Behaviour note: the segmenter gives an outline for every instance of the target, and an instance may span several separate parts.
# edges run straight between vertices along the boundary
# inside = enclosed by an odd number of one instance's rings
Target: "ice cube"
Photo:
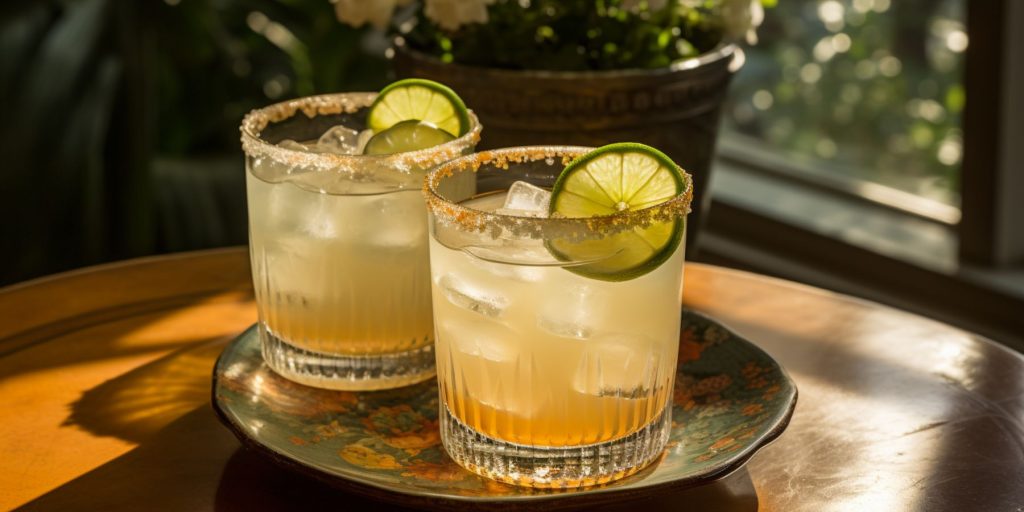
[[[660,360],[656,342],[649,337],[639,334],[612,333],[602,335],[592,340],[582,341],[585,346],[572,381],[573,389],[580,393],[598,396],[612,396],[624,398],[638,398],[649,395],[652,390],[665,376],[660,368]]]
[[[500,279],[509,279],[521,282],[537,282],[544,278],[545,273],[544,269],[536,265],[549,262],[553,258],[545,247],[542,240],[521,239],[519,240],[501,240],[500,244],[490,247],[472,247],[467,251],[471,257],[469,258],[475,266]]]
[[[365,223],[366,239],[371,246],[392,248],[411,248],[422,244],[426,239],[427,226],[425,206],[420,196],[420,192],[415,190],[377,195],[366,197],[372,202],[358,221]]]
[[[258,179],[250,177],[250,202],[262,205],[251,213],[254,230],[258,225],[260,231],[271,233],[276,237],[282,234],[303,232],[308,230],[314,233],[323,231],[326,226],[309,227],[310,220],[320,213],[321,206],[318,193],[311,201],[310,194],[289,183],[266,183]]]
[[[316,243],[307,236],[296,234],[288,234],[275,236],[264,241],[262,249],[257,254],[258,265],[263,266],[262,283],[256,287],[267,286],[263,291],[273,294],[273,300],[284,307],[292,308],[309,306],[312,297],[323,296],[319,292],[324,289],[324,280],[319,270],[324,262]]]
[[[590,337],[592,333],[592,329],[586,322],[575,319],[565,319],[555,318],[548,315],[539,314],[537,320],[537,324],[541,329],[557,336],[581,339],[586,339]]]
[[[323,152],[348,155],[357,153],[359,132],[341,125],[337,125],[329,129],[320,137],[315,145],[312,149],[319,152]]]
[[[252,204],[261,204],[264,209],[253,208],[250,216],[257,217],[252,220],[256,225],[271,225],[283,230],[293,224],[296,217],[293,213],[294,209],[294,191],[289,189],[285,184],[269,184],[252,177],[248,177],[249,183],[249,196],[248,201]]]
[[[544,274],[542,268],[534,266],[527,266],[487,261],[476,257],[469,258],[475,266],[499,278],[509,279],[522,282],[538,282],[543,278]]]
[[[307,146],[296,141],[291,139],[286,139],[281,141],[277,144],[278,146],[286,149],[302,151],[308,151],[309,149]]]
[[[560,260],[554,257],[544,244],[543,240],[524,238],[514,238],[508,232],[501,232],[496,243],[487,242],[483,245],[475,245],[473,240],[468,241],[445,234],[446,240],[452,242],[449,246],[458,248],[477,259],[487,262],[499,263],[514,266],[551,266],[561,264]],[[534,269],[525,272],[538,276],[542,273],[540,270]],[[496,274],[504,275],[506,272],[499,270]]]
[[[437,284],[448,301],[458,307],[477,313],[486,317],[497,318],[501,316],[508,305],[506,298],[478,288],[452,275],[448,274],[440,278]]]
[[[528,217],[547,217],[551,194],[550,192],[523,181],[516,181],[511,185],[505,199],[503,206],[494,212],[501,214]]]
[[[446,318],[437,324],[438,342],[450,346],[449,356],[460,377],[456,380],[473,401],[496,410],[526,418],[532,416],[545,405],[546,396],[539,399],[533,393],[524,393],[524,390],[543,389],[546,383],[539,382],[543,377],[533,365],[533,360],[522,351],[521,335],[509,326],[489,319],[479,318],[469,321]]]
[[[513,331],[500,324],[488,321],[486,325],[480,322],[474,322],[463,324],[449,319],[439,326],[439,334],[449,341],[453,350],[460,354],[483,359],[487,361],[499,363],[515,363],[518,357],[517,336]],[[466,360],[462,364],[469,364]]]
[[[343,232],[342,227],[339,223],[345,221],[337,216],[337,212],[331,207],[332,197],[321,194],[310,200],[311,204],[298,210],[302,217],[300,230],[310,237],[318,239],[335,239]]]
[[[584,285],[558,289],[549,295],[539,309],[536,319],[538,328],[560,337],[587,339],[598,329],[597,322],[608,315],[606,309],[607,303],[606,296],[590,286]]]
[[[503,208],[530,211],[547,210],[550,202],[551,192],[524,181],[516,181],[510,187],[503,206]]]

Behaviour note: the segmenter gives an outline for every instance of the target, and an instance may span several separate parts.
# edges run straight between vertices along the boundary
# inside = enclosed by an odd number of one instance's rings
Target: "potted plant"
[[[596,146],[618,141],[638,141],[660,148],[693,175],[696,189],[693,214],[689,218],[687,250],[691,256],[711,196],[707,192],[721,106],[733,72],[739,67],[737,42],[745,37],[753,43],[753,29],[762,19],[761,0],[425,0],[416,3],[409,0],[335,0],[339,20],[354,25],[369,23],[382,27],[392,27],[395,34],[394,63],[398,77],[425,77],[445,83],[457,91],[475,111],[485,128],[480,148],[541,144],[574,144]]]

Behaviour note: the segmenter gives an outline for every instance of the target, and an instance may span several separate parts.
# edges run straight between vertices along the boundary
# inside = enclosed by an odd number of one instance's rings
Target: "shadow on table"
[[[99,436],[112,436],[139,444],[174,420],[202,405],[210,403],[210,381],[214,362],[230,338],[218,337],[199,342],[101,384],[83,393],[79,399],[71,405],[71,413],[62,425],[77,426]]]
[[[139,445],[132,450],[34,499],[18,510],[158,510],[284,510],[342,504],[351,510],[380,509],[383,503],[349,493],[279,467],[255,453],[239,449],[238,441],[221,425],[209,404],[210,375],[213,363],[227,339],[222,338],[191,345],[91,389],[72,405],[66,425],[83,429],[98,436],[112,436]],[[743,468],[728,477],[707,485],[660,496],[634,499],[624,506],[591,507],[587,510],[678,510],[680,506],[705,511],[756,511],[759,502],[748,472]],[[74,446],[59,447],[55,450],[76,450]],[[388,509],[400,509],[388,504]]]
[[[337,506],[349,510],[410,510],[342,491],[320,482],[282,468],[254,453],[239,448],[237,441],[219,422],[209,406],[201,406],[173,421],[149,437],[135,449],[35,499],[16,510],[26,511],[104,510],[112,512],[145,510],[150,511],[194,510],[243,511],[318,509]],[[657,497],[634,499],[624,505],[586,508],[594,511],[643,510],[652,512],[664,510],[739,511],[757,511],[758,501],[750,476],[744,468],[725,478],[707,485]]]
[[[181,416],[150,436],[136,448],[40,496],[17,510],[32,511],[100,510],[112,512],[125,511],[201,510],[208,510],[211,506],[217,483],[224,464],[239,446],[231,434],[221,427],[211,407],[204,404]],[[53,446],[55,450],[75,451],[76,446]]]
[[[384,502],[339,490],[318,481],[283,468],[254,452],[240,449],[227,461],[216,495],[216,510],[223,511],[283,510],[322,507],[328,504],[342,504],[349,510],[385,509],[398,511],[421,510]],[[579,510],[607,512],[643,510],[653,512],[685,509],[706,512],[744,512],[758,510],[758,499],[748,472],[742,468],[727,477],[706,485],[649,498],[635,498],[621,504],[597,506],[589,504]],[[464,504],[455,504],[449,510],[486,510]],[[549,504],[537,504],[532,510],[552,510],[556,508]],[[556,510],[578,510],[571,507],[558,506]],[[501,510],[520,510],[516,507],[501,507]]]

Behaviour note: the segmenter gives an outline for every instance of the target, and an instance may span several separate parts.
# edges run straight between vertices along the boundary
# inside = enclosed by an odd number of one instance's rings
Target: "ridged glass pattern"
[[[633,472],[655,459],[664,447],[671,424],[669,412],[678,345],[683,250],[681,245],[661,267],[642,277],[622,282],[600,281],[578,275],[557,266],[518,265],[486,261],[431,240],[431,257],[443,441],[450,455],[462,465],[482,475],[523,486],[564,488],[600,483]]]
[[[635,472],[657,459],[664,449],[671,426],[671,402],[679,339],[685,239],[685,218],[691,195],[688,177],[676,195],[652,206],[600,216],[572,217],[548,214],[549,197],[545,197],[570,160],[586,153],[587,148],[537,146],[496,150],[444,163],[428,175],[425,192],[429,212],[431,273],[442,440],[447,453],[460,465],[483,476],[517,485],[541,488],[572,488],[604,483]]]

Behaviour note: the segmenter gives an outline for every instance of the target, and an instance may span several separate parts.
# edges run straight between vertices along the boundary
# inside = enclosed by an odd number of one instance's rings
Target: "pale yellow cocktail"
[[[420,191],[426,170],[473,149],[481,127],[470,114],[467,132],[458,138],[424,123],[397,123],[395,129],[375,132],[367,127],[376,93],[353,93],[302,98],[252,112],[243,123],[243,146],[246,151],[251,260],[264,360],[278,373],[297,382],[320,387],[352,390],[389,388],[426,380],[434,375],[434,330],[432,321],[425,204]],[[423,149],[401,150],[401,144],[431,145]],[[394,154],[370,154],[374,148]]]
[[[548,217],[549,192],[565,163],[588,152],[581,148],[513,148],[457,159],[430,173],[427,195],[431,218],[430,246],[442,436],[446,449],[457,462],[480,474],[511,483],[536,487],[573,487],[610,481],[642,468],[659,454],[668,437],[680,323],[685,220],[689,202],[689,177],[680,173],[679,183],[670,183],[660,203],[633,211],[620,205],[621,213],[589,218]],[[476,176],[476,191],[454,185],[465,175]]]

